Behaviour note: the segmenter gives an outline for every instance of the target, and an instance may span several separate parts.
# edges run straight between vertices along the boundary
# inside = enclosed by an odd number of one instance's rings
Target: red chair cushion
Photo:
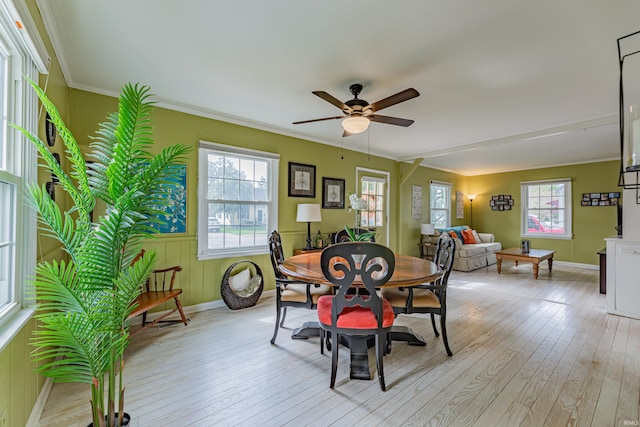
[[[349,307],[344,308],[343,312],[338,316],[337,327],[352,329],[377,329],[377,321],[372,311],[368,308],[364,308],[359,306]],[[331,313],[332,309],[333,296],[326,295],[319,298],[317,306],[318,318],[321,323],[327,325],[332,325]],[[394,321],[394,314],[393,309],[388,300],[382,297],[383,315],[383,327],[387,328],[392,326]]]

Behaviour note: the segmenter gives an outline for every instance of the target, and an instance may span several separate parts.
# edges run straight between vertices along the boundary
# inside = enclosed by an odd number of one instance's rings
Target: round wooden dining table
[[[433,262],[425,259],[404,255],[395,255],[395,267],[393,275],[382,287],[408,287],[435,281],[445,273]],[[296,255],[286,259],[279,267],[280,271],[291,279],[310,283],[331,285],[330,281],[324,276],[320,263],[321,251]],[[368,359],[368,348],[373,345],[373,338],[355,336],[343,339],[341,343],[349,347],[351,355],[350,378],[355,379],[372,379]],[[427,345],[422,337],[414,332],[408,326],[393,325],[390,335],[392,341],[406,341],[409,345],[423,346]],[[306,322],[300,327],[295,329],[292,334],[292,339],[306,339],[313,336],[320,336],[318,322]]]

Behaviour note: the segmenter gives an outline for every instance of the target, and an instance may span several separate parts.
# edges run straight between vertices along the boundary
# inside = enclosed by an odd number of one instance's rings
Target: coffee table
[[[497,266],[497,270],[500,275],[503,259],[516,261],[514,262],[517,267],[519,262],[529,262],[533,263],[533,268],[534,278],[537,279],[539,270],[539,263],[546,259],[548,263],[549,272],[551,273],[552,269],[553,257],[555,251],[538,249],[532,249],[528,252],[522,252],[522,250],[518,248],[511,248],[496,252]]]

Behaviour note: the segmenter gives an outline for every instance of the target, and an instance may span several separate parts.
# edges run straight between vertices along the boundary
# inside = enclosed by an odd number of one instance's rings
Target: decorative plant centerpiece
[[[349,210],[355,211],[354,229],[358,229],[360,226],[360,211],[365,209],[367,205],[367,201],[363,198],[356,196],[358,195],[354,193],[349,195],[350,206]]]
[[[358,241],[373,241],[377,233],[374,231],[368,231],[356,233],[356,229],[352,229],[345,225],[345,230],[349,238],[349,240],[353,242]]]
[[[189,148],[182,145],[171,145],[152,157],[147,151],[152,145],[148,87],[128,84],[123,88],[117,113],[111,114],[99,129],[93,143],[92,163],[86,162],[76,141],[61,119],[56,108],[36,84],[29,81],[42,102],[66,147],[66,158],[71,170],[68,174],[38,137],[15,125],[37,148],[46,165],[58,178],[59,185],[69,196],[73,206],[64,213],[51,198],[44,187],[33,186],[29,188],[30,200],[47,232],[58,240],[68,255],[68,261],[41,262],[36,268],[35,289],[39,305],[37,315],[40,325],[34,334],[34,360],[39,361],[38,371],[58,382],[79,382],[91,385],[91,402],[93,426],[111,426],[126,425],[129,417],[124,414],[123,355],[129,341],[129,326],[126,320],[132,309],[134,300],[153,269],[156,253],[150,250],[133,264],[143,239],[156,231],[149,224],[159,221],[156,215],[167,201],[162,195],[170,184],[175,166],[184,160]],[[106,203],[106,209],[95,222],[91,216],[98,199]]]

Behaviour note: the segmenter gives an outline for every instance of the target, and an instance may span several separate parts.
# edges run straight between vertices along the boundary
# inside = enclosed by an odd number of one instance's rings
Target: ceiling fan
[[[344,131],[343,137],[363,132],[367,129],[371,121],[388,124],[406,127],[410,126],[414,121],[407,119],[379,115],[374,113],[383,109],[419,96],[419,92],[412,88],[407,89],[371,104],[364,100],[359,99],[358,96],[364,87],[360,84],[353,84],[349,87],[351,92],[355,98],[344,103],[326,92],[322,91],[313,91],[312,93],[339,108],[345,114],[341,116],[330,117],[294,122],[292,124],[300,124],[328,120],[343,119],[342,124]]]

